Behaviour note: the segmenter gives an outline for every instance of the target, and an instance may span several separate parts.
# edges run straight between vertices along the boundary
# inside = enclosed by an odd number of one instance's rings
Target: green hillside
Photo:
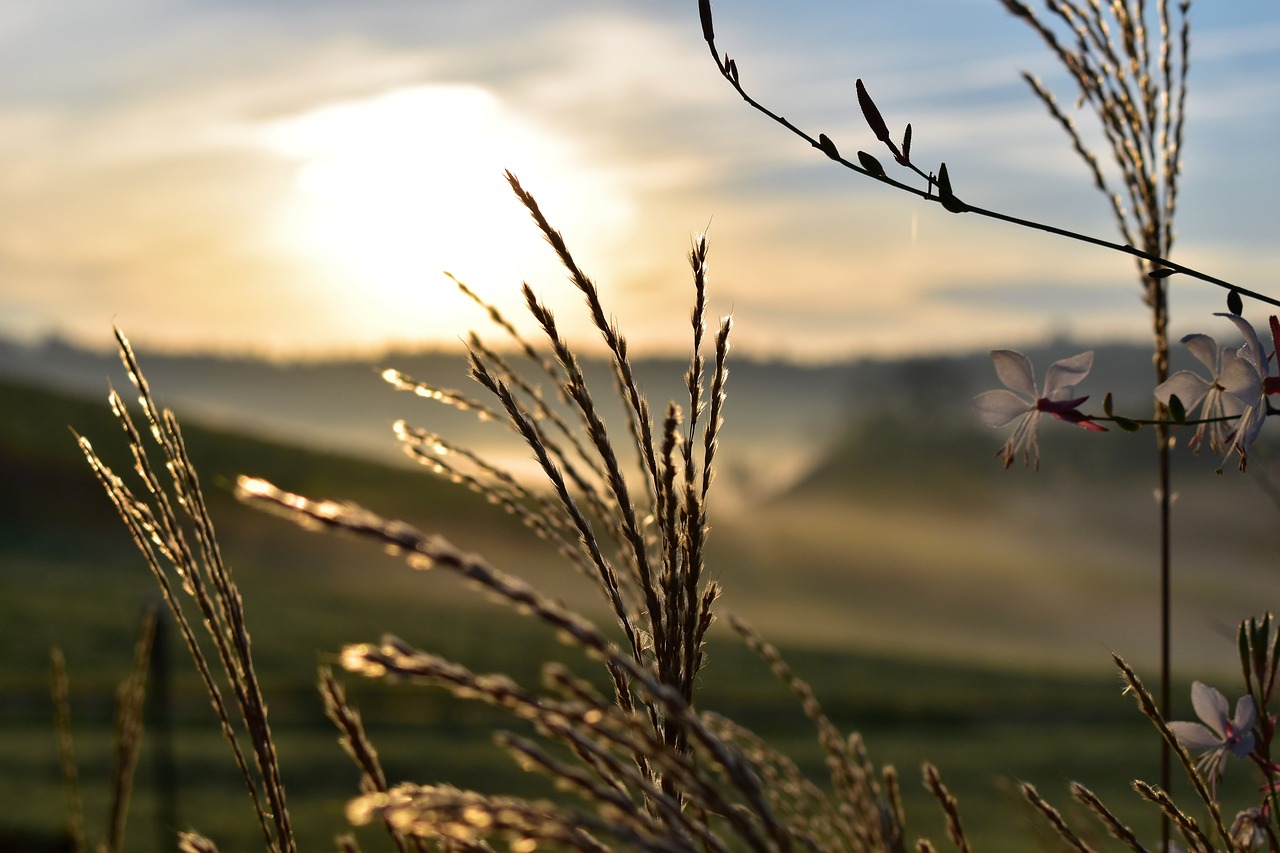
[[[864,731],[874,758],[901,766],[908,808],[937,839],[942,821],[918,785],[918,762],[931,757],[960,795],[973,836],[988,850],[1025,850],[1024,836],[1009,836],[1026,815],[1001,794],[999,780],[1031,779],[1063,803],[1063,779],[1080,778],[1123,802],[1128,778],[1151,775],[1155,740],[1119,690],[1103,650],[1090,638],[1089,665],[1070,676],[1048,658],[1039,667],[991,654],[1021,636],[1057,643],[1055,624],[1042,600],[1010,597],[1044,588],[1045,579],[1022,567],[1026,587],[1009,586],[1009,570],[988,551],[965,553],[947,533],[943,549],[910,532],[925,510],[899,505],[874,516],[862,498],[809,492],[713,521],[711,566],[727,589],[725,603],[781,644],[798,672],[811,680],[839,726]],[[375,639],[387,631],[483,671],[502,671],[531,683],[544,659],[559,658],[586,674],[591,666],[539,628],[439,572],[417,573],[362,543],[312,534],[238,504],[229,493],[235,475],[249,472],[311,496],[346,498],[437,532],[597,616],[601,609],[575,576],[522,529],[477,496],[430,476],[187,426],[187,441],[208,493],[223,549],[241,588],[304,846],[323,847],[341,826],[341,806],[357,779],[321,714],[312,685],[317,662],[330,661],[344,643]],[[46,682],[48,649],[60,645],[69,660],[78,748],[92,822],[104,814],[112,688],[127,669],[140,609],[157,599],[153,582],[74,445],[70,424],[122,473],[128,468],[123,438],[106,407],[15,385],[0,387],[0,468],[7,488],[0,489],[0,622],[6,654],[0,677],[0,801],[18,805],[0,820],[0,835],[56,833],[63,815]],[[354,681],[351,686],[394,780],[446,780],[479,789],[553,795],[539,780],[513,773],[509,761],[488,744],[491,728],[508,723],[491,711],[458,704],[428,690]],[[181,819],[237,850],[256,846],[248,809],[184,651],[172,647]],[[714,633],[701,702],[754,728],[820,776],[822,756],[792,697],[728,634]],[[131,849],[153,850],[154,776],[143,756]],[[934,508],[923,517],[950,531],[957,523]],[[964,620],[957,590],[977,605]],[[1151,826],[1147,810],[1131,806],[1127,813]],[[871,475],[851,468],[844,476],[861,482]],[[1097,579],[1085,591],[1105,595]],[[373,835],[364,849],[383,849]]]

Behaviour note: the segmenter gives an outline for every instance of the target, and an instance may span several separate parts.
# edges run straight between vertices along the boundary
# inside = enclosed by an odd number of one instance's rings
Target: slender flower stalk
[[[999,0],[1006,10],[1032,28],[1072,78],[1080,104],[1089,106],[1102,132],[1112,168],[1106,170],[1051,91],[1031,73],[1022,75],[1051,117],[1062,127],[1075,152],[1091,171],[1096,188],[1107,198],[1116,226],[1126,245],[1139,246],[1147,256],[1171,256],[1181,169],[1190,39],[1190,0],[1182,0],[1173,11],[1169,2],[1160,2],[1151,10],[1143,0],[1082,4],[1067,0],[1045,0],[1043,14],[1018,0]],[[1157,423],[1155,431],[1159,531],[1161,706],[1167,709],[1171,701],[1171,441],[1167,426]],[[1167,268],[1137,262],[1137,275],[1151,319],[1153,362],[1157,384],[1169,379]],[[1167,791],[1171,778],[1171,754],[1163,747],[1161,784]],[[1170,827],[1166,821],[1163,842],[1168,849]],[[1158,421],[1168,414],[1162,405],[1155,414]]]

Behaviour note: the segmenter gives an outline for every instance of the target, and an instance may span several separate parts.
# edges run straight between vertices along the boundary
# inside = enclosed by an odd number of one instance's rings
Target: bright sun
[[[548,250],[504,180],[503,169],[511,169],[547,210],[569,211],[570,220],[552,223],[586,240],[608,242],[625,228],[628,205],[604,183],[587,181],[570,145],[510,113],[488,90],[470,86],[423,86],[399,89],[373,98],[327,106],[269,126],[265,143],[276,154],[296,164],[295,192],[283,212],[277,237],[286,247],[378,303],[407,298],[412,305],[440,283],[444,269],[488,290],[494,281],[514,293],[519,281],[537,276],[553,266]],[[392,335],[395,322],[384,315]]]

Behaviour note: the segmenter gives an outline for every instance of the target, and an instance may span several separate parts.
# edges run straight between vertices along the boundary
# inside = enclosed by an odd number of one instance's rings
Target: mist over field
[[[1156,520],[1147,473],[1152,452],[1149,433],[1092,435],[1053,421],[1044,428],[1042,469],[1003,468],[993,454],[1005,436],[980,425],[968,407],[972,395],[998,384],[987,355],[862,361],[813,366],[732,359],[709,545],[721,556],[728,599],[779,640],[826,648],[854,648],[1038,667],[1088,668],[1103,662],[1109,649],[1150,664],[1155,608],[1148,546]],[[191,423],[415,472],[426,483],[440,480],[406,457],[390,428],[397,418],[489,455],[523,476],[535,469],[530,453],[513,433],[499,425],[393,388],[378,376],[388,366],[434,386],[480,397],[460,352],[388,353],[383,359],[288,364],[239,359],[142,355],[158,396]],[[1178,496],[1178,664],[1189,672],[1221,667],[1235,614],[1249,610],[1257,587],[1273,577],[1269,552],[1277,544],[1268,449],[1264,443],[1249,474],[1213,474],[1218,458],[1180,453]],[[115,358],[53,342],[36,347],[0,347],[0,376],[104,403],[106,379],[123,389],[128,382]],[[1148,357],[1139,346],[1111,346],[1096,352],[1111,385],[1089,379],[1080,392],[1113,393],[1118,411],[1143,412]],[[636,372],[655,404],[681,396],[686,365],[667,359],[638,361]],[[608,424],[623,427],[604,362],[586,363]],[[78,465],[74,445],[52,424],[40,443]],[[223,478],[259,473],[228,454],[216,457]],[[1039,365],[1075,350],[1067,341],[1030,353]],[[479,508],[467,526],[483,529],[489,508]],[[339,480],[324,497],[346,498]],[[91,493],[96,487],[85,471],[82,486]]]
[[[1022,849],[1007,833],[1018,812],[999,793],[998,780],[1084,778],[1101,787],[1147,772],[1146,728],[1117,689],[1109,652],[1119,651],[1140,667],[1154,668],[1153,499],[1143,477],[1151,451],[1147,434],[1094,436],[1054,423],[1045,428],[1042,470],[1003,469],[993,455],[1004,435],[977,425],[967,405],[973,393],[995,385],[987,355],[852,363],[816,367],[732,360],[708,551],[709,569],[725,587],[724,605],[785,649],[836,717],[870,736],[882,757],[910,768],[926,757],[950,765],[966,798],[981,805],[969,829],[993,851]],[[444,536],[605,622],[601,599],[548,548],[485,500],[410,463],[395,446],[389,423],[399,417],[519,466],[528,454],[493,424],[391,388],[377,374],[389,365],[437,386],[475,392],[458,353],[388,354],[385,361],[290,364],[140,354],[152,388],[181,418],[227,554],[241,586],[286,757],[331,768],[294,782],[295,805],[311,832],[335,831],[349,782],[316,707],[313,668],[345,644],[391,632],[473,666],[535,679],[539,662],[566,654],[554,641],[449,576],[414,572],[359,542],[308,533],[233,501],[229,491],[237,474],[254,474],[313,497],[348,499]],[[48,785],[7,794],[30,802],[24,827],[60,825],[45,659],[54,644],[68,653],[84,753],[105,755],[105,699],[126,663],[138,612],[155,598],[154,584],[65,428],[72,426],[121,472],[131,467],[105,401],[106,381],[127,392],[127,379],[112,356],[51,344],[0,347],[0,407],[19,416],[0,420],[0,467],[11,487],[0,491],[0,571],[6,592],[3,641],[13,653],[2,677],[5,778],[49,778]],[[1181,458],[1176,623],[1179,674],[1222,673],[1231,654],[1230,626],[1272,582],[1276,531],[1265,445],[1248,477],[1212,475],[1217,459]],[[435,766],[458,784],[522,791],[529,787],[486,748],[492,718],[419,689],[366,686],[350,687],[366,709],[393,771],[412,778]],[[809,765],[818,762],[782,689],[723,632],[714,630],[704,700],[767,733]],[[211,828],[233,836],[247,826],[190,665],[175,646],[175,710],[185,771],[182,803],[199,796]],[[1118,405],[1144,406],[1146,356],[1140,347],[1101,348]],[[655,402],[682,395],[684,363],[640,360],[635,369]],[[586,368],[602,401],[611,396],[612,380],[602,362]],[[144,824],[157,806],[144,768],[137,808]],[[906,796],[926,826],[937,819],[914,787]],[[1061,342],[1033,356],[1040,365],[1074,350]],[[106,771],[91,760],[84,774],[90,782]],[[1093,729],[1089,750],[1078,746],[1082,726]],[[1029,737],[1040,745],[1033,754],[1016,747]],[[605,406],[606,423],[619,423],[617,408]]]

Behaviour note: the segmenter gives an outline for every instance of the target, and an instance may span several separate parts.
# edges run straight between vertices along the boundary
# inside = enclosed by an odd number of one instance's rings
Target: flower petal
[[[1216,375],[1220,367],[1219,358],[1219,348],[1214,338],[1203,334],[1188,334],[1182,338],[1181,342],[1212,374]]]
[[[1236,732],[1245,732],[1252,731],[1257,722],[1257,713],[1255,704],[1251,695],[1245,695],[1238,700],[1236,706],[1232,724]]]
[[[1167,725],[1182,746],[1189,751],[1196,751],[1213,749],[1219,747],[1222,742],[1221,738],[1204,725],[1194,722],[1171,722]]]
[[[1008,390],[991,390],[973,397],[972,406],[979,419],[986,425],[992,427],[1004,426],[1016,418],[1033,410],[1033,406],[1019,396]]]
[[[1091,350],[1069,358],[1057,361],[1047,371],[1043,396],[1051,400],[1060,400],[1071,396],[1074,390],[1074,386],[1085,378],[1091,370],[1094,355]]]
[[[1215,688],[1196,680],[1192,686],[1192,703],[1197,715],[1208,727],[1218,734],[1219,742],[1225,737],[1229,706],[1227,700],[1223,694]]]
[[[1232,358],[1226,365],[1218,378],[1218,382],[1226,391],[1239,398],[1247,405],[1257,405],[1261,403],[1262,393],[1262,380],[1257,367],[1245,357]]]
[[[1242,317],[1235,314],[1220,313],[1215,315],[1226,318],[1235,324],[1245,339],[1245,344],[1236,352],[1239,356],[1247,359],[1252,362],[1260,375],[1266,375],[1266,358],[1258,337],[1253,327]]]
[[[1167,405],[1171,396],[1177,396],[1188,412],[1194,409],[1205,396],[1211,387],[1210,383],[1196,374],[1184,370],[1176,373],[1154,389],[1155,397],[1162,403]]]
[[[993,350],[991,356],[998,377],[1006,387],[1024,395],[1032,401],[1038,398],[1034,377],[1034,369],[1029,359],[1022,353],[1010,350]]]

